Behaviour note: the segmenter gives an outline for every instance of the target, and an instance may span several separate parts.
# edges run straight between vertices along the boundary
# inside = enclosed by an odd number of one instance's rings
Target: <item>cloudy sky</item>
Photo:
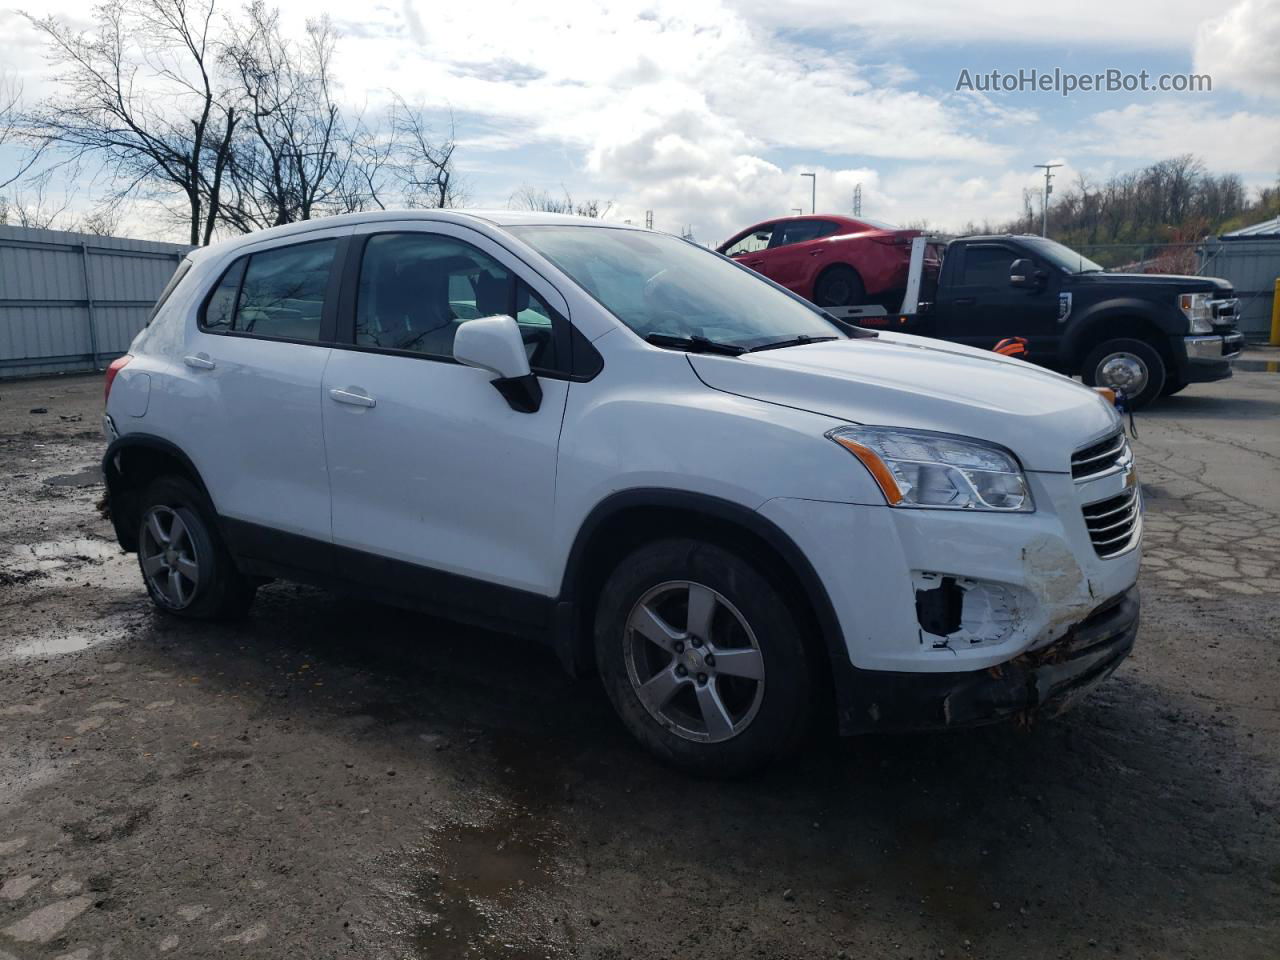
[[[809,205],[809,184],[799,173],[816,171],[818,211],[849,212],[854,185],[862,184],[864,215],[894,222],[925,220],[938,227],[1009,218],[1019,212],[1023,187],[1039,183],[1033,163],[1062,162],[1066,182],[1080,172],[1096,178],[1184,151],[1196,152],[1214,172],[1238,172],[1252,186],[1275,182],[1280,163],[1280,0],[1076,0],[1071,4],[1029,5],[1023,0],[860,2],[845,0],[572,0],[516,4],[474,0],[398,0],[359,5],[331,0],[281,0],[286,22],[295,24],[326,10],[344,33],[338,70],[349,102],[377,107],[393,90],[454,117],[470,206],[503,206],[522,184],[614,203],[610,216],[640,222],[650,209],[660,230],[691,226],[700,240],[716,241],[757,220]],[[1020,68],[1090,74],[1110,69],[1151,75],[1201,73],[1212,76],[1212,92],[1075,92],[957,92],[960,73],[1017,72]],[[50,83],[35,36],[14,13],[0,10],[0,61],[36,94]],[[45,8],[88,26],[92,3],[46,0]]]

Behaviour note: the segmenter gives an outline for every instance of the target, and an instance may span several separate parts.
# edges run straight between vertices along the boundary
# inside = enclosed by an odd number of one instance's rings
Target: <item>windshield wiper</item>
[[[652,333],[645,337],[646,342],[654,345],[701,353],[713,353],[736,356],[747,352],[745,348],[731,344],[714,341],[704,336],[697,335],[688,337],[684,337],[657,333]]]
[[[747,352],[755,352],[828,341],[840,339],[834,336],[815,336],[800,335],[793,338],[767,343],[752,348]]]

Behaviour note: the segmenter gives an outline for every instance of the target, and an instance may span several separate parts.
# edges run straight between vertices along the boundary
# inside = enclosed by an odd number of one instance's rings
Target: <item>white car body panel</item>
[[[514,411],[492,385],[493,374],[454,362],[353,350],[335,350],[324,376],[324,435],[331,475],[333,542],[340,546],[547,595],[555,594],[559,579],[551,561],[558,441],[569,383],[543,377],[543,403],[533,415]],[[464,226],[431,224],[434,233],[466,240],[517,273],[520,261],[485,236]],[[377,403],[371,408],[335,403],[328,396],[331,389],[349,389],[369,394]],[[422,231],[422,221],[383,221],[360,228],[360,232]],[[527,280],[556,310],[567,312],[567,304],[554,288],[534,275]]]

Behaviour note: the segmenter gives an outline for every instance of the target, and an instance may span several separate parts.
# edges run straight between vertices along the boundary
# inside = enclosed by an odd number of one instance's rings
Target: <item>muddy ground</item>
[[[661,768],[631,743],[593,683],[568,681],[546,649],[290,584],[266,587],[246,624],[195,626],[153,614],[131,556],[121,555],[96,512],[100,378],[0,383],[0,958],[435,958],[1184,957],[1276,960],[1280,943],[1280,377],[1261,368],[1223,384],[1193,387],[1139,420],[1139,452],[1149,505],[1143,624],[1134,656],[1071,713],[1050,723],[926,736],[825,740],[759,779],[727,784],[692,780]]]

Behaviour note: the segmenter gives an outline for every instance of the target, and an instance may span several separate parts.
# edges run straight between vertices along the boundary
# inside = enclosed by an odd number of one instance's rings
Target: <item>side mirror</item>
[[[1010,266],[1009,285],[1017,288],[1030,289],[1037,288],[1044,277],[1035,267],[1034,262],[1027,258],[1020,258],[1012,262]]]
[[[529,413],[536,412],[540,407],[542,396],[540,384],[530,369],[524,342],[518,326],[511,316],[493,316],[464,322],[458,328],[454,338],[453,355],[459,363],[484,370],[497,376],[492,382],[514,410]]]

